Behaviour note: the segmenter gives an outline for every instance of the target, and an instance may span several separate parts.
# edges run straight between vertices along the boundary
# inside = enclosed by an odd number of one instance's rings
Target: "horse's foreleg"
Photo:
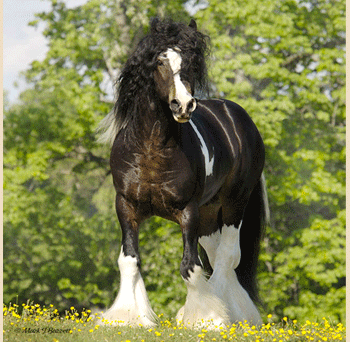
[[[118,216],[122,231],[122,245],[120,255],[118,259],[118,264],[120,271],[120,288],[116,299],[112,306],[103,316],[107,321],[122,325],[136,325],[151,326],[155,325],[155,315],[150,305],[143,280],[140,273],[140,258],[138,250],[138,224],[132,206],[121,196],[117,196],[116,206]]]
[[[183,256],[180,267],[180,272],[184,280],[191,283],[191,278],[195,273],[195,269],[200,268],[201,264],[199,259],[197,246],[198,242],[198,238],[199,216],[198,207],[194,204],[187,206],[182,212],[180,218],[180,225],[182,230],[183,244]]]
[[[196,327],[212,325],[213,327],[228,323],[229,322],[225,307],[221,301],[214,293],[212,286],[205,277],[198,255],[198,239],[199,217],[198,208],[194,205],[189,205],[182,213],[180,223],[182,230],[184,249],[180,270],[182,276],[186,284],[188,291],[184,307],[180,309],[177,316],[177,320],[190,327]]]

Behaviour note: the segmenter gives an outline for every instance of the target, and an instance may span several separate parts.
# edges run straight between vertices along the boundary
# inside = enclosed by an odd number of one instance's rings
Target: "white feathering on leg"
[[[184,307],[180,309],[177,316],[177,320],[182,322],[185,326],[193,328],[201,328],[205,327],[211,329],[217,329],[221,326],[224,326],[229,323],[229,318],[224,304],[215,294],[211,283],[208,282],[205,277],[201,267],[196,265],[193,272],[190,272],[190,276],[186,283],[188,291]]]
[[[122,249],[118,260],[121,276],[120,288],[116,299],[112,306],[107,312],[102,315],[104,319],[117,325],[133,325],[137,326],[141,324],[146,327],[153,326],[155,325],[156,316],[152,309],[148,299],[144,283],[137,265],[137,258],[130,256],[125,256]]]
[[[235,270],[239,264],[241,255],[239,241],[240,229],[242,225],[242,221],[238,229],[233,226],[228,226],[224,225],[222,228],[220,243],[218,246],[216,251],[215,262],[213,266],[213,273],[209,280],[214,289],[214,293],[227,305],[229,316],[231,323],[246,320],[250,323],[255,325],[259,325],[262,323],[260,315],[256,307],[246,291],[241,285],[238,280]]]

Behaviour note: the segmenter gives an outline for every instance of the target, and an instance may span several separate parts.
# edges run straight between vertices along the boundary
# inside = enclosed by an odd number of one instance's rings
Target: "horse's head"
[[[157,67],[154,74],[154,78],[156,86],[156,90],[161,99],[168,103],[174,118],[177,122],[182,123],[188,122],[191,118],[192,113],[196,107],[196,101],[193,96],[194,90],[194,80],[190,68],[184,68],[184,63],[186,63],[181,56],[181,50],[175,46],[174,48],[170,48],[158,56],[157,63]]]
[[[161,100],[167,102],[175,120],[180,123],[188,122],[191,118],[192,113],[196,107],[196,101],[194,97],[194,92],[200,90],[205,90],[207,85],[205,58],[208,51],[207,45],[208,37],[197,30],[196,22],[193,19],[188,26],[181,23],[175,23],[170,20],[161,21],[157,18],[151,22],[151,36],[158,52],[155,56],[155,66],[153,76],[155,83],[156,91]]]
[[[133,116],[140,110],[140,106],[155,105],[159,99],[168,104],[175,120],[180,123],[188,122],[197,105],[194,96],[195,91],[202,91],[207,89],[207,75],[205,59],[208,52],[207,43],[209,38],[197,30],[196,22],[192,19],[190,24],[176,23],[171,20],[162,20],[155,18],[151,21],[150,33],[141,40],[123,68],[119,77],[117,96],[115,107],[117,131],[126,126]]]

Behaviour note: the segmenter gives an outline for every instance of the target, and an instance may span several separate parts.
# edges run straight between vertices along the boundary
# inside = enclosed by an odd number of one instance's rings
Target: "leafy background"
[[[17,103],[4,103],[4,303],[29,300],[43,304],[51,303],[61,310],[71,306],[104,308],[112,304],[120,282],[117,266],[121,235],[114,210],[114,194],[108,161],[109,149],[96,143],[95,128],[114,105],[104,85],[114,81],[127,57],[148,28],[150,18],[156,15],[189,22],[189,7],[200,29],[211,37],[211,56],[209,61],[211,96],[227,98],[238,103],[246,109],[258,126],[266,145],[266,175],[272,222],[264,237],[258,277],[263,303],[262,312],[280,318],[286,315],[299,320],[329,318],[335,322],[345,322],[345,2],[333,0],[249,0],[211,0],[207,2],[174,0],[91,0],[77,8],[67,8],[63,0],[49,0],[52,11],[37,14],[37,19],[29,25],[45,24],[44,36],[49,40],[49,50],[43,62],[35,61],[22,73],[30,88],[22,92]],[[154,216],[141,226],[140,245],[144,278],[151,302],[156,312],[173,317],[185,300],[186,290],[179,272],[182,250],[182,241],[179,226]]]

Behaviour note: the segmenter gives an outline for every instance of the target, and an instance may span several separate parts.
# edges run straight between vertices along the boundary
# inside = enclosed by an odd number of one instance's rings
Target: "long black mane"
[[[157,59],[160,54],[170,48],[178,47],[181,51],[183,73],[191,76],[195,83],[195,91],[205,91],[207,88],[207,71],[205,59],[208,54],[208,43],[209,37],[199,32],[194,24],[187,25],[182,23],[176,23],[169,19],[163,20],[155,18],[151,20],[150,29],[150,33],[143,38],[127,61],[123,69],[117,82],[117,99],[114,109],[115,131],[117,133],[129,123],[135,115],[147,106],[150,108],[158,105],[153,75],[158,63]]]

